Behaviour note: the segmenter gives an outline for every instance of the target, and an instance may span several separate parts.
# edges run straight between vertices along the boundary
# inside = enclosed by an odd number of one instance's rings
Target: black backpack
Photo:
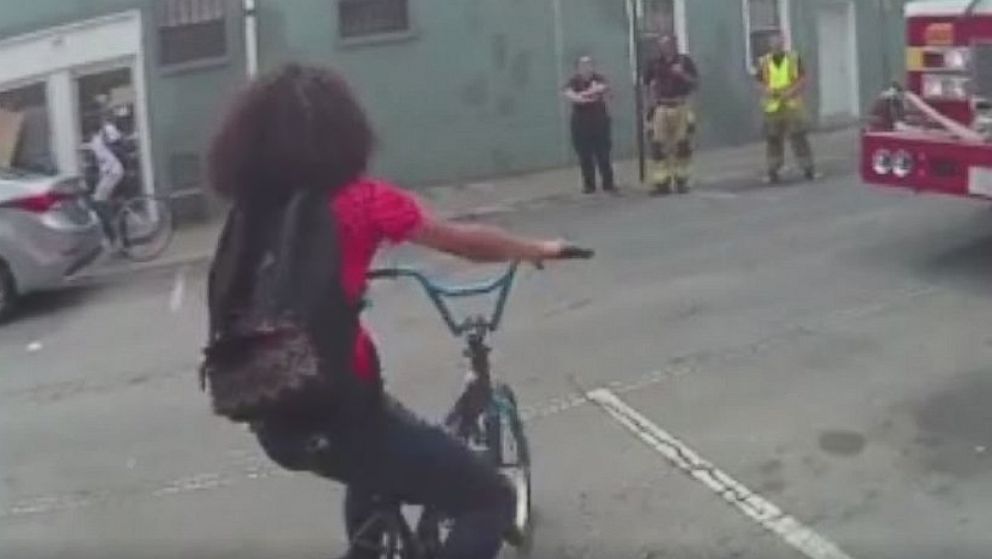
[[[345,404],[358,406],[370,393],[351,372],[360,308],[348,302],[340,281],[340,249],[326,191],[297,190],[284,199],[235,205],[229,214],[220,237],[209,276],[208,297],[210,332],[200,371],[203,389],[209,388],[215,413],[238,422],[249,422],[277,416],[281,418],[318,418]]]

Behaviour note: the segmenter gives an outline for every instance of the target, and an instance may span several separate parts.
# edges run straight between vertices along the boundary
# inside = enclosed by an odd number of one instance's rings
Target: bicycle
[[[530,450],[514,392],[508,384],[493,380],[487,337],[499,328],[519,264],[512,264],[497,278],[476,284],[460,286],[445,286],[434,282],[421,272],[410,268],[376,269],[368,274],[372,280],[410,278],[419,282],[452,335],[465,341],[464,353],[470,363],[470,377],[452,409],[445,417],[443,425],[453,435],[491,462],[507,479],[516,493],[517,503],[513,526],[505,536],[507,542],[518,548],[526,548],[532,535]],[[403,503],[388,496],[380,496],[380,501],[370,519],[353,534],[350,551],[368,547],[368,535],[380,533],[381,537],[371,550],[384,559],[435,559],[441,549],[449,520],[438,511],[425,506],[413,530],[401,511]],[[457,323],[445,300],[488,295],[496,294],[495,307],[491,315],[474,314]],[[593,256],[592,250],[569,246],[561,255],[559,259],[587,259]]]
[[[96,215],[100,222],[107,244],[113,249],[132,261],[143,262],[153,260],[159,256],[168,248],[174,234],[174,219],[170,200],[142,193],[101,201],[95,200],[93,196],[93,188],[98,176],[98,170],[91,169],[96,163],[88,162],[82,198],[84,205]],[[117,187],[118,192],[140,191],[136,180],[133,176],[126,176]],[[132,174],[136,171],[129,171],[128,175]]]

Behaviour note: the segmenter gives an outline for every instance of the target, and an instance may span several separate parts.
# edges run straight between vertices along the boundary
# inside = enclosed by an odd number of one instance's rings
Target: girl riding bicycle
[[[249,85],[235,101],[210,149],[210,178],[214,190],[235,202],[271,199],[274,193],[293,188],[321,188],[330,193],[329,211],[338,232],[341,288],[353,304],[359,305],[366,291],[366,276],[377,250],[385,243],[410,242],[477,262],[528,261],[535,264],[560,257],[566,246],[562,241],[520,238],[493,227],[452,223],[436,218],[411,194],[386,182],[365,177],[375,138],[362,108],[343,79],[328,69],[291,65]],[[347,533],[352,536],[374,510],[377,496],[388,495],[412,504],[430,505],[455,521],[440,557],[447,558],[494,559],[514,516],[515,496],[498,472],[437,426],[430,426],[383,393],[375,406],[359,416],[337,413],[329,407],[326,417],[301,419],[269,415],[252,426],[264,451],[285,469],[310,472],[346,484],[345,515]],[[375,391],[383,391],[376,349],[367,331],[361,328],[354,347],[350,371]],[[377,551],[352,551],[352,558],[363,552],[378,558]]]

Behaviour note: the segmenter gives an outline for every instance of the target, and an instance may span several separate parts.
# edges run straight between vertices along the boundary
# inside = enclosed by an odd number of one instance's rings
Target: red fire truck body
[[[992,0],[920,0],[906,4],[907,34],[907,68],[906,89],[938,113],[956,124],[971,128],[982,115],[979,110],[992,96]],[[867,128],[862,135],[861,175],[866,183],[914,190],[992,199],[992,142],[963,137],[944,128],[930,126],[882,128]]]

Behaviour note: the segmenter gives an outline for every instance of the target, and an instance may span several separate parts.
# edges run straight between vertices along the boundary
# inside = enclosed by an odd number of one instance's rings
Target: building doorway
[[[75,72],[76,105],[83,158],[84,173],[89,184],[95,184],[98,174],[97,166],[88,146],[106,124],[113,126],[121,135],[120,141],[115,144],[113,151],[124,167],[124,178],[115,191],[116,196],[129,197],[141,194],[146,191],[142,175],[141,137],[136,116],[136,100],[133,73],[129,65],[117,65],[106,69]]]
[[[858,65],[854,11],[853,2],[827,2],[817,9],[818,56],[819,60],[819,90],[820,120],[825,123],[849,121],[857,117],[860,112],[859,107]]]

